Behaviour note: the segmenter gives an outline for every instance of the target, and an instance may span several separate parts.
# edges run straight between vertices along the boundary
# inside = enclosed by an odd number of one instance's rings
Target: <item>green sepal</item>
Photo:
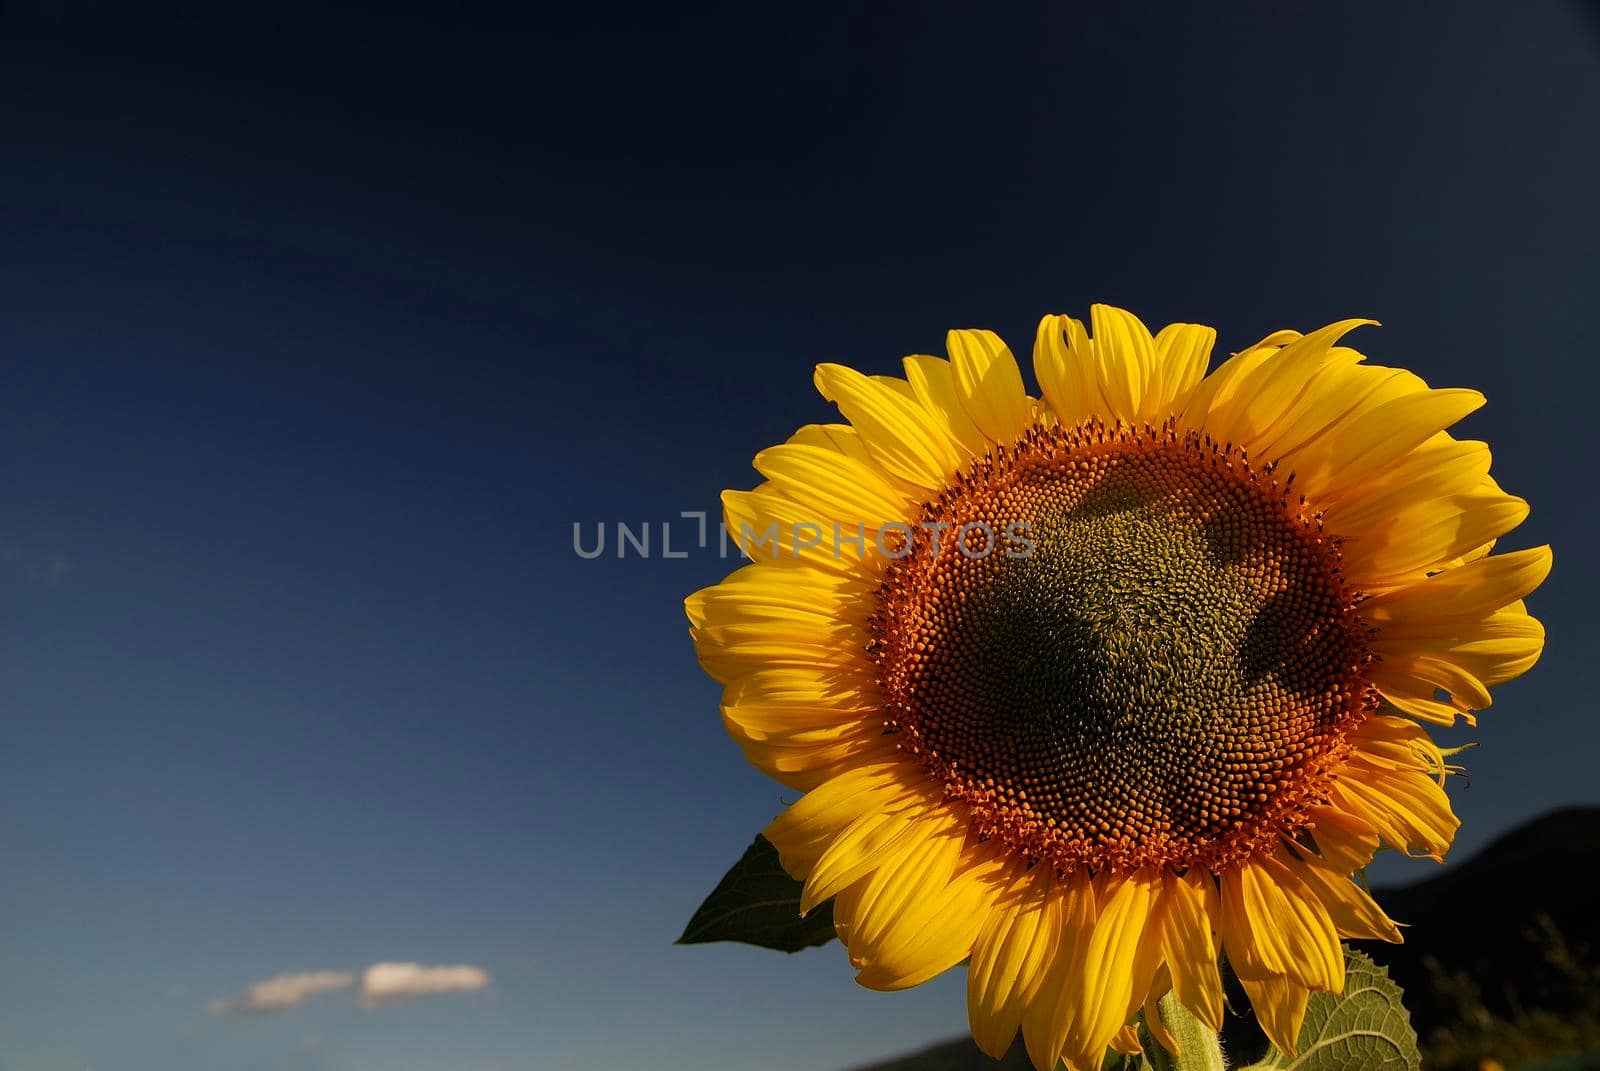
[[[737,863],[725,875],[692,916],[677,944],[735,941],[790,953],[836,940],[831,901],[819,905],[802,918],[800,911],[802,884],[782,869],[775,846],[759,834]]]

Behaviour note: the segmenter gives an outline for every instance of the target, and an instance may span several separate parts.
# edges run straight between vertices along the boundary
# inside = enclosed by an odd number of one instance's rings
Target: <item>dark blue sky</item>
[[[1591,673],[1596,263],[1600,240],[1600,19],[1576,3],[1251,6],[1140,5],[1100,14],[1041,4],[982,15],[910,5],[847,18],[807,8],[507,13],[444,7],[331,15],[312,8],[57,3],[0,7],[0,835],[0,1066],[7,1071],[278,1069],[417,1071],[731,1067],[825,1071],[964,1029],[960,976],[899,996],[857,990],[837,948],[786,958],[743,947],[671,947],[697,901],[784,800],[727,742],[686,636],[680,599],[733,565],[704,552],[682,560],[576,560],[571,522],[663,521],[754,481],[752,453],[832,411],[809,387],[817,360],[892,372],[905,352],[937,352],[947,326],[992,326],[1026,352],[1037,316],[1109,300],[1147,319],[1215,323],[1227,351],[1277,329],[1372,315],[1357,344],[1438,384],[1482,388],[1491,400],[1463,429],[1494,444],[1498,479],[1534,506],[1512,545],[1556,544],[1556,570],[1534,605],[1551,630],[1545,661],[1484,715],[1470,785],[1455,788],[1465,851],[1552,804],[1594,799]],[[267,1017],[208,1016],[206,1003],[285,970],[358,970],[380,960],[478,964],[495,977],[491,990],[363,1011],[346,991]],[[1394,881],[1430,873],[1421,862],[1382,870]]]

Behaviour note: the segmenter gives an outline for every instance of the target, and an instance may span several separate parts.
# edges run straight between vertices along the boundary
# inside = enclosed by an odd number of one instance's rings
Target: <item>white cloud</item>
[[[274,1012],[296,1006],[321,992],[350,987],[356,981],[353,973],[334,971],[312,971],[281,974],[251,985],[243,997],[214,1000],[207,1006],[210,1014]]]
[[[369,1007],[381,1003],[400,1001],[439,993],[474,991],[486,988],[490,982],[489,974],[478,967],[467,965],[424,966],[420,964],[387,962],[371,965],[363,972],[360,988],[360,1002]]]

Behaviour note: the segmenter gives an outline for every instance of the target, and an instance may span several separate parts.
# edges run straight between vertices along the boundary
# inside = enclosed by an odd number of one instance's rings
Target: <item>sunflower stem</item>
[[[1148,1062],[1157,1071],[1226,1071],[1227,1063],[1222,1051],[1218,1035],[1203,1023],[1170,992],[1160,999],[1158,1009],[1161,1021],[1177,1046],[1179,1055],[1171,1055],[1152,1038],[1146,1049]]]

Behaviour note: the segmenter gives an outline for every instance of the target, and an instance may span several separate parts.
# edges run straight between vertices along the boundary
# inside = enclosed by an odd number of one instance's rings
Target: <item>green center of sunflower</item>
[[[1215,864],[1255,851],[1301,826],[1349,732],[1369,707],[1364,634],[1349,611],[1353,599],[1339,575],[1337,547],[1271,477],[1234,452],[1171,430],[1109,430],[1094,422],[1071,429],[1036,429],[1017,444],[978,462],[930,506],[880,589],[873,647],[892,731],[970,807],[980,833],[1001,837],[1025,855],[1064,867]]]

